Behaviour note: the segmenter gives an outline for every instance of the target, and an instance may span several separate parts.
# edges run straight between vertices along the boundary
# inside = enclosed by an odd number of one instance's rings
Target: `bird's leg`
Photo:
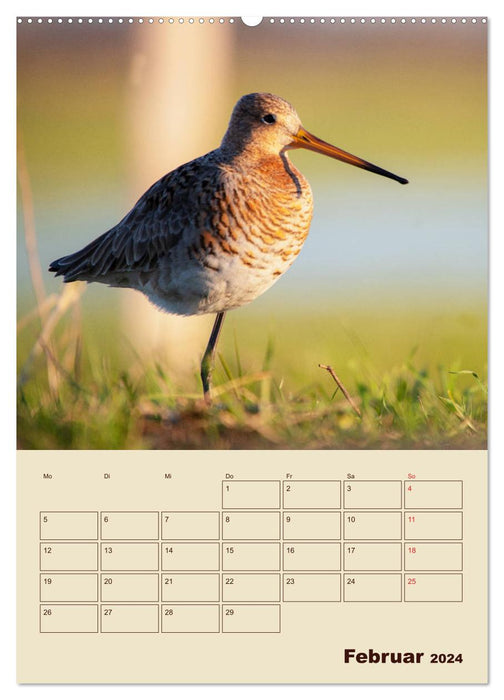
[[[211,403],[210,393],[211,381],[216,346],[218,341],[225,315],[225,312],[219,312],[216,317],[212,330],[209,341],[202,359],[201,366],[201,376],[203,387],[205,401],[209,404]]]

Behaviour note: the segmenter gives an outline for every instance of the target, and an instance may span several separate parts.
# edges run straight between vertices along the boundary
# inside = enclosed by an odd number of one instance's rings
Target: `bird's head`
[[[295,110],[288,102],[277,96],[267,93],[251,93],[240,98],[233,110],[227,131],[221,145],[230,147],[237,151],[248,150],[254,150],[263,155],[277,155],[290,144],[301,127],[301,122]]]
[[[245,152],[255,154],[258,158],[277,155],[287,150],[301,148],[311,150],[398,181],[402,184],[407,184],[407,180],[347,152],[316,137],[304,128],[296,111],[286,100],[268,93],[251,93],[240,98],[233,110],[228,128],[220,147],[234,154]]]

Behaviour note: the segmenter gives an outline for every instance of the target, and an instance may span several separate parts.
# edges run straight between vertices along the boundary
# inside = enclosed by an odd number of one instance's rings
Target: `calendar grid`
[[[463,602],[463,481],[339,480],[228,480],[221,481],[221,501],[218,511],[41,511],[39,515],[40,632],[151,633],[281,633],[281,618],[291,606],[302,604],[416,603]]]

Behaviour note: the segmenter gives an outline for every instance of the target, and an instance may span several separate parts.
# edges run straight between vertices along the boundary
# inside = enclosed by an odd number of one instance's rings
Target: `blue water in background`
[[[334,187],[325,180],[312,182],[315,200],[315,211],[310,233],[301,254],[291,269],[268,294],[268,303],[295,303],[324,296],[329,290],[334,296],[359,297],[386,293],[415,299],[419,302],[440,293],[450,303],[462,298],[484,298],[486,292],[488,244],[487,239],[486,192],[480,187],[461,189],[459,185],[434,187],[426,179],[403,187],[385,179],[374,180],[351,181],[348,187]],[[118,187],[81,196],[65,197],[58,200],[36,202],[35,215],[39,255],[48,292],[59,290],[61,283],[46,271],[51,260],[78,249],[115,224],[127,211],[125,195]],[[18,218],[18,291],[20,310],[25,311],[34,304],[23,234],[22,214]],[[92,297],[98,301],[107,288],[96,285],[102,291],[93,291]]]

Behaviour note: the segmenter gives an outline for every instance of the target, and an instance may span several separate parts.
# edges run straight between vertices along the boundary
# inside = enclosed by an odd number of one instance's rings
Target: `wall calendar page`
[[[17,17],[18,152],[17,585],[17,681],[23,684],[487,684],[487,549],[487,238],[487,18],[475,16],[257,17],[146,17],[126,16]]]

